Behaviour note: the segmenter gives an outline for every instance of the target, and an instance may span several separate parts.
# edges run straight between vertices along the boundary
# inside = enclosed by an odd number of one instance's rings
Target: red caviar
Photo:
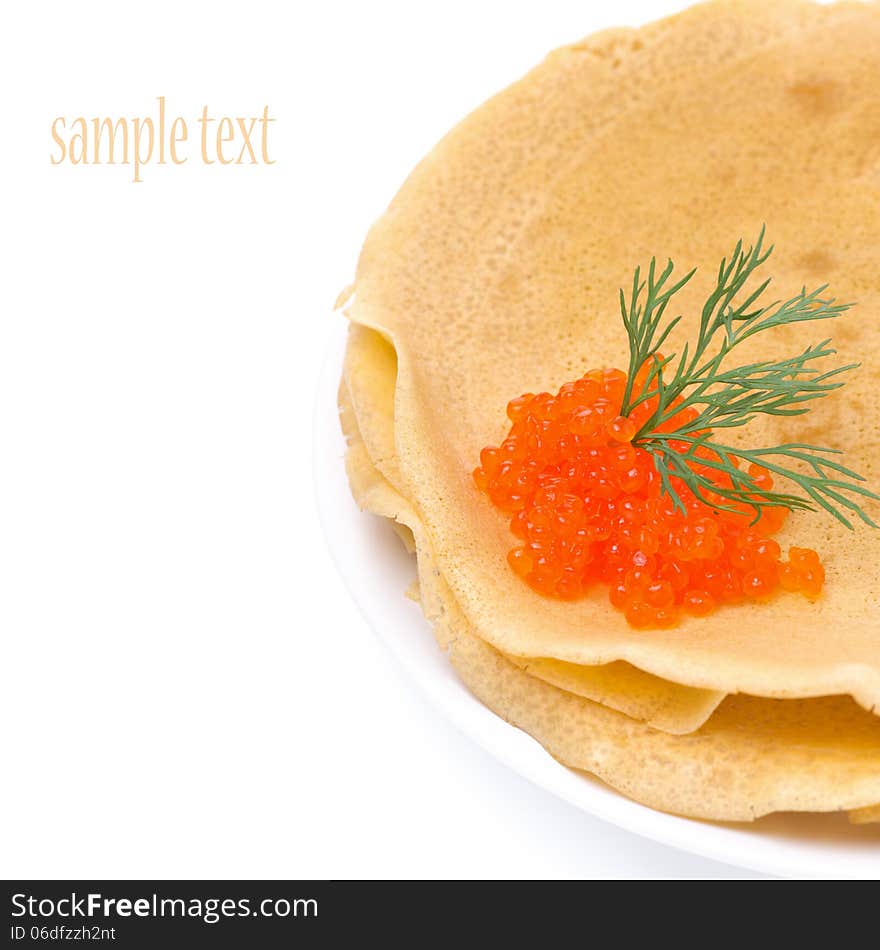
[[[683,611],[701,617],[723,604],[766,600],[779,590],[798,591],[813,599],[820,593],[825,577],[817,552],[792,546],[787,562],[773,536],[782,526],[788,511],[767,507],[753,526],[754,509],[744,505],[733,511],[722,511],[697,498],[678,478],[673,483],[688,512],[685,516],[664,493],[650,453],[630,441],[654,410],[653,399],[638,405],[628,417],[620,415],[627,375],[618,369],[595,370],[551,393],[525,394],[511,401],[506,410],[512,426],[500,446],[483,448],[474,476],[477,487],[488,495],[495,507],[511,516],[510,529],[519,542],[508,554],[509,566],[539,594],[567,600],[579,598],[596,583],[608,586],[610,602],[637,628],[673,625]],[[720,487],[730,487],[729,475],[699,463],[711,458],[708,450],[698,450],[693,466]],[[671,430],[695,418],[696,410],[686,407],[664,427]],[[762,489],[774,483],[767,470],[752,465],[749,471]]]

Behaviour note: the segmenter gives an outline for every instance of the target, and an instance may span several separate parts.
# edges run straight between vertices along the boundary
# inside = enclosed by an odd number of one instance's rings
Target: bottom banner
[[[807,931],[813,943],[825,938],[832,945],[841,916],[830,913],[825,891],[821,902],[804,902],[802,894],[794,888],[750,889],[746,912],[727,889],[710,888],[711,882],[627,882],[609,899],[606,881],[477,882],[295,881],[7,881],[2,945],[19,948],[64,947],[78,941],[106,950],[233,947],[244,948],[369,946],[473,943],[486,932],[493,943],[508,942],[544,947],[551,943],[634,943],[671,941],[686,947],[722,931],[726,940],[767,945],[775,929],[786,944],[799,929]],[[875,928],[873,901],[854,901],[851,889],[835,893],[849,897],[845,918],[851,933],[871,934]]]

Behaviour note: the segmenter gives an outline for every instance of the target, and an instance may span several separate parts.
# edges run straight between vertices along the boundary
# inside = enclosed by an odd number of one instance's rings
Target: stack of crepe
[[[779,535],[780,543],[817,548],[828,577],[821,599],[783,593],[770,602],[731,606],[664,630],[634,630],[608,602],[604,587],[574,603],[536,595],[507,566],[510,522],[477,491],[471,476],[482,446],[499,443],[506,433],[505,403],[522,392],[549,390],[595,366],[626,366],[628,350],[615,301],[637,264],[669,256],[683,270],[703,266],[680,296],[682,340],[691,332],[719,261],[739,236],[752,237],[764,222],[777,247],[770,263],[776,297],[829,281],[835,296],[859,304],[831,328],[842,362],[862,362],[844,389],[796,420],[769,416],[747,427],[752,445],[800,441],[836,445],[876,489],[880,481],[880,448],[876,423],[880,402],[880,6],[844,2],[828,6],[778,1],[710,3],[638,30],[612,30],[556,51],[532,72],[473,113],[421,162],[368,236],[346,312],[352,320],[340,397],[351,489],[362,508],[391,520],[418,559],[418,595],[439,643],[465,684],[487,707],[536,738],[561,763],[593,774],[628,796],[657,809],[707,819],[746,821],[774,811],[848,811],[854,821],[880,821],[880,532],[867,526],[850,531],[823,513],[795,512]],[[762,357],[775,358],[813,341],[798,327],[784,327],[760,344]]]

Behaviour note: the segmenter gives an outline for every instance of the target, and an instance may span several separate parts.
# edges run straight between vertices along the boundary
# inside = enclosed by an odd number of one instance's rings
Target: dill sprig
[[[857,367],[858,363],[827,369],[815,364],[835,354],[828,338],[791,357],[728,366],[730,353],[749,338],[780,326],[833,318],[852,307],[822,296],[828,285],[762,306],[758,302],[770,283],[770,277],[748,292],[744,287],[755,270],[768,259],[774,247],[764,248],[764,227],[753,247],[745,249],[739,240],[731,256],[721,261],[715,286],[702,308],[697,340],[685,344],[680,354],[660,358],[658,351],[682,317],[664,320],[669,301],[693,277],[694,270],[672,283],[673,261],[659,272],[653,258],[645,281],[637,267],[628,301],[620,290],[620,306],[629,341],[629,370],[621,413],[626,416],[644,402],[656,399],[655,406],[632,440],[651,454],[663,489],[683,513],[687,510],[673,479],[679,479],[700,501],[723,510],[741,510],[743,504],[754,509],[756,521],[764,507],[815,510],[818,505],[851,529],[848,511],[876,528],[874,521],[860,508],[857,498],[880,498],[864,485],[864,478],[835,460],[840,450],[796,442],[748,450],[719,441],[713,430],[742,427],[758,415],[795,416],[809,412],[811,402],[843,386],[842,375]],[[756,464],[800,489],[800,493],[762,489],[747,467]],[[718,484],[700,470],[709,469],[729,477],[730,487]],[[696,409],[695,419],[676,425],[682,410]]]

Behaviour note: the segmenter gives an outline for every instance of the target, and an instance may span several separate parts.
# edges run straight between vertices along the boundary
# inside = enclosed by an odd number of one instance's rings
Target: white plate
[[[436,643],[418,606],[402,595],[415,576],[414,558],[406,554],[396,535],[383,520],[360,512],[351,497],[343,466],[344,444],[338,422],[336,399],[344,346],[344,320],[339,318],[340,326],[331,343],[323,368],[316,410],[314,441],[315,480],[319,512],[333,557],[355,600],[380,638],[385,643],[435,706],[465,734],[516,772],[591,815],[661,843],[744,868],[789,877],[880,878],[880,826],[851,826],[845,816],[772,815],[751,825],[724,825],[681,818],[657,812],[627,799],[604,784],[562,766],[533,739],[489,711],[462,686]]]

